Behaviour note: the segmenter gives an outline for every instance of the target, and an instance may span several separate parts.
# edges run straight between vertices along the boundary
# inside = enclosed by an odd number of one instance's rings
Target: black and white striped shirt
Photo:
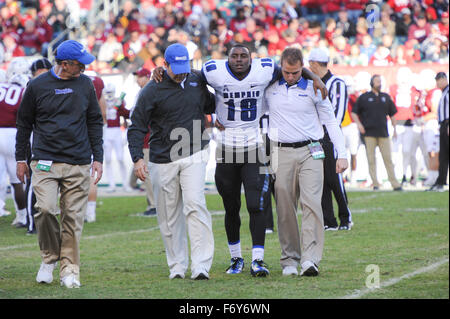
[[[335,75],[334,76],[329,70],[326,75],[321,79],[325,84],[328,91],[328,96],[333,108],[337,121],[340,126],[343,121],[348,104],[348,94],[347,87],[343,79]]]
[[[441,100],[440,98],[438,109],[438,122],[441,123],[444,121],[449,119],[449,86],[447,85],[444,89],[442,93]]]

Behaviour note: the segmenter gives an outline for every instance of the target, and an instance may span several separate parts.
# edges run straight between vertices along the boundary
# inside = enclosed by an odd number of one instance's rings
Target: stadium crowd
[[[203,62],[211,58],[223,58],[234,43],[243,43],[252,49],[254,57],[278,57],[286,46],[296,43],[300,45],[306,58],[313,47],[322,47],[329,51],[331,64],[355,66],[383,66],[424,62],[449,63],[449,17],[447,0],[329,0],[295,0],[275,1],[263,0],[221,1],[207,0],[184,1],[178,0],[149,0],[123,1],[118,16],[111,11],[107,20],[99,19],[87,23],[88,10],[93,8],[93,0],[51,0],[29,1],[1,0],[0,5],[0,68],[5,69],[7,64],[14,56],[47,55],[48,44],[70,25],[69,15],[75,5],[86,28],[79,28],[77,36],[97,59],[91,68],[99,73],[131,73],[142,67],[152,70],[163,63],[164,50],[171,44],[177,42],[187,45],[194,68],[199,68]]]

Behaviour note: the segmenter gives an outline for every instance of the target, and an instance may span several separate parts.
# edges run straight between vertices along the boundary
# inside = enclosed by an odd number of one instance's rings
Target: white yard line
[[[82,240],[88,240],[93,239],[106,238],[115,236],[120,235],[126,235],[147,232],[153,231],[159,229],[159,226],[148,228],[129,231],[122,231],[109,233],[100,235],[82,236]],[[23,248],[34,247],[38,245],[37,241],[36,243],[18,245],[14,245],[10,246],[0,247],[0,251],[4,251]],[[211,211],[211,215],[214,216],[221,216],[225,214],[225,212],[223,211]]]
[[[449,258],[445,257],[437,262],[425,267],[416,270],[410,273],[403,275],[399,277],[393,278],[380,284],[380,288],[365,288],[361,290],[358,290],[351,294],[342,297],[339,299],[356,299],[361,297],[369,293],[375,292],[379,291],[379,289],[388,287],[396,284],[404,279],[408,279],[421,274],[432,271],[444,264],[449,262]]]
[[[122,232],[116,232],[104,234],[100,235],[82,236],[82,240],[88,240],[93,239],[106,238],[115,236],[120,235],[125,235],[139,233],[154,231],[160,228],[156,226],[150,228],[134,230],[130,231]],[[34,247],[38,245],[37,241],[36,243],[28,244],[16,245],[10,246],[0,247],[0,251],[4,251],[8,250],[25,248],[30,247]]]

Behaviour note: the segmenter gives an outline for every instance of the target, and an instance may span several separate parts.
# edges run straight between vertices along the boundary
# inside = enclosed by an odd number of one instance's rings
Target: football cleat
[[[268,274],[269,276],[269,270],[267,269],[267,265],[261,259],[257,259],[252,262],[250,271],[252,276],[257,277],[266,277]]]
[[[242,258],[236,257],[231,259],[231,265],[226,269],[226,273],[229,274],[237,274],[242,273],[244,266],[244,259]]]

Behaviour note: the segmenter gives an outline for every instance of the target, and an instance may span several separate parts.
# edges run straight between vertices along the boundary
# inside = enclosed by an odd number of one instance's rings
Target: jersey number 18
[[[257,113],[257,99],[251,98],[247,98],[249,99],[243,99],[240,101],[241,117],[241,121],[253,121],[256,119]],[[236,108],[234,103],[234,99],[231,99],[224,103],[228,106],[228,116],[227,120],[231,121],[235,121],[235,114]]]

